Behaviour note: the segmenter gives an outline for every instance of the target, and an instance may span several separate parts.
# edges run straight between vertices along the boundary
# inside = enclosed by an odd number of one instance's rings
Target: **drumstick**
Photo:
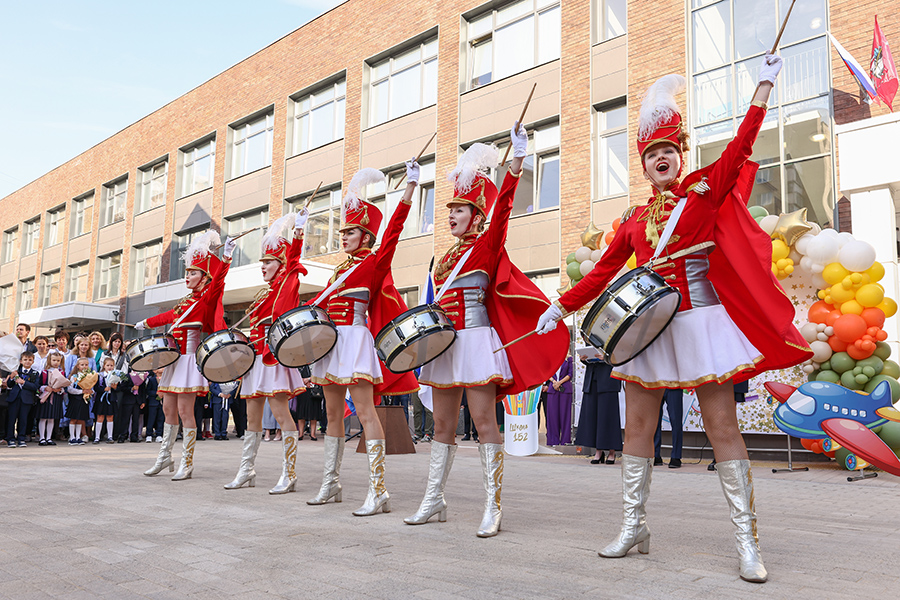
[[[255,312],[255,308],[254,310],[249,311],[236,323],[230,327],[228,328],[231,330],[236,330],[240,324],[244,322],[249,316]]]
[[[512,345],[529,337],[537,332],[537,330],[534,330],[516,339],[511,341],[494,351],[496,353],[507,348]],[[565,313],[557,322],[570,315],[574,313]]]
[[[774,55],[776,51],[781,38],[784,32],[796,0],[792,0],[791,4],[787,12],[778,34],[771,50],[769,53]],[[751,95],[751,100],[755,97],[760,88],[761,84],[760,82],[756,88],[752,96]]]
[[[245,231],[233,237],[232,241],[236,240],[260,228],[260,225],[251,229]],[[210,248],[210,252],[217,250],[225,245],[225,243],[221,243],[221,244],[214,246]]]
[[[534,92],[536,88],[536,83],[534,83],[533,87],[530,93],[520,116],[517,122],[519,126],[523,126],[523,121],[528,107],[532,99]],[[499,163],[501,166],[505,164],[509,154],[512,144],[507,146],[502,162]]]
[[[113,324],[126,326],[129,327],[135,328],[135,325],[133,324],[128,323],[124,322],[112,321],[111,323]]]
[[[306,201],[304,205],[304,209],[308,208],[308,207],[310,203],[316,195],[321,187],[323,185],[324,181],[320,181],[313,193],[312,193]]]
[[[422,157],[429,146],[436,136],[436,131],[422,149],[418,156],[414,160],[414,162],[418,162],[418,160]],[[398,189],[401,184],[406,178],[406,174],[405,172],[396,185],[394,190]]]

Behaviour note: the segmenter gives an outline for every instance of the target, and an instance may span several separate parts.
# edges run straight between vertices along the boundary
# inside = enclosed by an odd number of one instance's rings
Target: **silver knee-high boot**
[[[445,522],[447,505],[444,495],[444,489],[450,472],[457,448],[457,446],[432,441],[429,474],[424,497],[417,512],[413,516],[405,518],[404,522],[411,525],[425,524],[433,515],[438,514],[440,522]]]
[[[645,554],[649,553],[650,532],[647,526],[645,505],[649,496],[653,459],[622,454],[621,458],[622,466],[623,496],[623,524],[618,539],[598,552],[601,557],[614,558],[624,557],[631,548],[637,545],[640,553]]]
[[[487,443],[482,443],[478,446],[483,470],[483,482],[486,495],[484,516],[477,532],[477,537],[491,537],[497,535],[500,529],[502,516],[501,505],[501,496],[504,456],[501,444]]]
[[[193,466],[193,456],[195,447],[197,432],[197,428],[189,429],[184,428],[182,432],[183,436],[183,452],[178,470],[172,478],[173,481],[178,481],[192,478]]]
[[[255,432],[247,430],[244,435],[242,454],[239,470],[233,481],[224,485],[224,488],[230,490],[241,488],[245,483],[250,487],[255,487],[256,474],[255,471],[255,461],[257,456],[258,450],[263,434],[262,432]]]
[[[342,502],[342,488],[339,479],[339,475],[345,443],[344,436],[335,437],[326,435],[324,439],[324,472],[321,487],[316,497],[307,501],[308,505],[318,505],[326,503],[333,497],[337,503]]]
[[[384,484],[385,464],[385,439],[376,439],[374,440],[366,440],[366,447],[370,473],[368,491],[364,504],[352,514],[356,516],[372,516],[382,509],[385,513],[391,512],[390,497]]]
[[[155,465],[143,473],[147,476],[155,476],[168,466],[170,472],[174,470],[174,462],[172,459],[172,449],[176,440],[176,436],[178,429],[178,425],[172,425],[165,422],[163,430],[163,438]]]
[[[730,506],[732,521],[737,528],[735,535],[737,548],[740,560],[740,577],[748,582],[763,583],[767,581],[767,572],[762,561],[758,544],[757,521],[752,476],[749,460],[731,460],[717,463],[716,468],[724,494]]]
[[[281,477],[275,486],[269,490],[269,494],[273,495],[289,493],[295,491],[296,477],[297,435],[296,431],[287,432],[283,430],[283,468]]]

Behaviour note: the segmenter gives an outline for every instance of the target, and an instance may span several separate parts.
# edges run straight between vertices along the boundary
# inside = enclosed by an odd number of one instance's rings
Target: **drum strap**
[[[441,287],[439,291],[432,302],[436,304],[442,295],[448,290],[459,273],[474,249],[474,244],[461,258],[453,269],[445,282]]]
[[[317,306],[328,298],[332,292],[338,288],[362,263],[364,261],[361,261],[346,271],[317,297],[311,304],[312,305]]]
[[[657,245],[655,253],[649,263],[652,265],[660,255],[666,246],[685,207],[687,196],[680,198],[676,206],[673,210],[661,236]]]

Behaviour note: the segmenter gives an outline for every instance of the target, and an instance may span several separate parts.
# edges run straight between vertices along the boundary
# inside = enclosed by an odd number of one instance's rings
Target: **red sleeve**
[[[276,318],[288,311],[299,306],[299,275],[306,275],[307,271],[300,262],[303,245],[303,235],[295,236],[287,252],[287,268],[284,281],[272,306],[272,319]]]
[[[223,261],[215,255],[211,255],[210,265],[211,275],[211,282],[201,297],[201,301],[205,301],[207,305],[207,311],[204,312],[203,318],[204,331],[214,332],[226,328],[222,298],[224,293],[225,279],[232,260]]]
[[[147,327],[154,328],[173,323],[176,319],[174,309],[173,309],[148,318],[145,321]]]
[[[394,211],[388,224],[381,244],[375,255],[375,262],[372,291],[380,287],[385,278],[390,272],[392,260],[407,217],[412,204],[401,201]]]
[[[573,312],[599,296],[604,290],[612,278],[622,267],[634,252],[632,240],[637,221],[637,217],[633,216],[621,225],[608,248],[597,265],[570,290],[560,297],[559,302],[567,312]]]
[[[717,205],[722,203],[735,183],[741,169],[752,154],[753,146],[766,115],[766,110],[756,105],[751,105],[739,128],[736,136],[726,147],[722,154],[713,167],[708,180],[712,192],[701,196],[715,201]]]
[[[513,206],[517,185],[521,176],[516,177],[507,171],[496,201],[490,225],[484,236],[488,249],[493,253],[498,253],[505,245],[508,229],[508,222]]]

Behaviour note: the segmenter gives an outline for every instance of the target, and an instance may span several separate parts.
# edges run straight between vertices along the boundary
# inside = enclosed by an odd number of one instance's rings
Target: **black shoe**
[[[599,456],[599,458],[592,459],[589,464],[600,464],[604,462],[605,460],[605,452],[601,452]]]
[[[605,464],[611,464],[609,465],[615,464],[616,457],[617,456],[612,453],[610,453],[607,458],[605,462]]]
[[[660,457],[655,457],[654,459],[653,466],[659,466],[664,465],[664,460]]]
[[[53,439],[49,439],[48,441],[47,439],[47,445],[55,446],[57,445],[55,441]]]
[[[462,437],[462,441],[467,441],[471,440],[471,438],[470,434],[467,433]]]
[[[117,443],[125,443],[125,438],[119,438],[117,441]]]
[[[710,471],[716,471],[716,463],[715,459],[708,465],[707,470]]]
[[[27,447],[27,446],[26,442],[22,441],[24,442],[18,442],[18,447],[21,448]]]
[[[683,465],[681,459],[675,458],[671,458],[669,464],[668,463],[668,468],[672,469],[679,468]]]

